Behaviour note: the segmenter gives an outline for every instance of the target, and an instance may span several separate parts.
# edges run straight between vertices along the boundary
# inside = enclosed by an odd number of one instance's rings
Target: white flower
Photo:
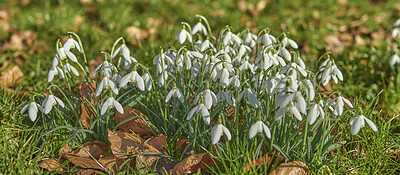
[[[75,69],[77,68],[75,68],[71,65],[68,63],[67,62],[64,66],[64,67],[67,71],[68,72],[72,72],[74,75],[79,76],[79,74],[77,70]]]
[[[82,53],[82,50],[78,42],[73,39],[74,38],[70,38],[64,43],[63,48],[69,51],[70,49],[75,48],[81,53]]]
[[[111,78],[113,74],[113,72],[112,74],[113,70],[116,70],[116,67],[112,64],[107,61],[102,62],[99,66],[97,66],[93,74],[93,76],[96,76],[97,71],[100,69],[102,69],[104,73],[105,73],[108,78]]]
[[[200,51],[202,52],[209,48],[212,48],[215,52],[216,50],[216,49],[212,43],[208,40],[203,41],[200,45]]]
[[[164,85],[166,80],[168,79],[168,75],[167,71],[164,71],[159,75],[158,80],[159,87],[163,86]]]
[[[173,66],[174,64],[174,62],[170,56],[164,53],[162,53],[160,57],[160,54],[156,55],[153,59],[153,64],[156,65],[158,73],[160,73],[167,69],[169,66],[169,65]]]
[[[125,69],[129,69],[131,65],[131,64],[136,63],[137,63],[137,61],[134,57],[130,56],[127,58],[124,57],[121,61],[123,64],[125,68]]]
[[[123,57],[126,59],[130,59],[130,52],[127,46],[125,45],[127,44],[121,44],[121,46],[116,49],[112,54],[112,58],[114,58],[118,53],[122,53]]]
[[[391,33],[392,34],[392,38],[393,36],[394,38],[397,37],[400,32],[400,28],[394,28]]]
[[[206,27],[200,22],[197,23],[193,26],[192,31],[191,31],[193,35],[200,31],[203,32],[204,35],[208,35],[208,33]]]
[[[184,29],[182,29],[182,30],[178,32],[175,36],[175,39],[179,41],[180,44],[183,44],[187,39],[191,44],[192,40],[191,34]]]
[[[250,128],[249,133],[249,138],[251,139],[255,137],[258,132],[262,132],[264,131],[267,137],[270,138],[271,138],[271,134],[269,128],[261,121],[257,121],[257,122],[253,124]]]
[[[70,60],[74,62],[78,62],[76,56],[71,52],[63,47],[61,48],[59,48],[58,54],[60,59],[63,60],[67,58],[67,57],[71,59]]]
[[[258,38],[258,43],[263,43],[263,44],[268,46],[269,45],[270,45],[277,40],[276,39],[274,36],[267,33],[266,33],[262,35]]]
[[[231,134],[227,128],[221,124],[218,124],[214,126],[211,131],[211,141],[214,146],[220,139],[223,134],[225,134],[228,140],[231,140]]]
[[[302,119],[301,115],[299,111],[295,106],[291,100],[286,106],[280,107],[278,111],[276,113],[275,118],[276,120],[280,120],[284,115],[287,112],[293,114],[296,118],[297,119],[300,121],[302,121]]]
[[[111,89],[114,93],[118,95],[118,90],[116,86],[113,81],[112,81],[107,77],[103,77],[102,81],[99,84],[96,89],[95,94],[96,97],[100,95],[103,89],[106,89],[111,88]]]
[[[57,66],[55,67],[51,67],[50,71],[49,69],[48,78],[48,82],[51,82],[56,74],[59,74],[59,78],[62,79],[66,78],[65,77],[62,69]]]
[[[376,125],[369,119],[367,118],[363,115],[358,115],[360,116],[354,117],[350,120],[351,132],[351,134],[353,135],[357,135],[361,128],[365,127],[365,121],[371,127],[374,132],[378,131],[378,129]]]
[[[145,84],[147,90],[150,91],[152,88],[152,82],[150,77],[149,74],[145,73],[146,74],[143,74],[142,78]]]
[[[107,101],[106,100],[102,106],[101,111],[101,115],[103,115],[107,110],[107,109],[111,108],[115,108],[119,113],[123,114],[124,112],[124,111],[120,103],[112,97],[110,97]]]
[[[167,96],[165,100],[166,104],[170,99],[172,97],[177,97],[181,102],[182,104],[184,101],[184,96],[182,92],[176,87],[173,87],[171,91],[167,94]]]
[[[236,100],[233,96],[233,92],[231,91],[226,91],[226,92],[222,90],[220,91],[219,91],[217,95],[216,94],[218,101],[223,100],[225,99],[227,103],[231,106],[235,106],[236,102]]]
[[[229,44],[227,43],[232,44],[234,43],[232,42],[235,42],[239,44],[241,43],[241,39],[235,34],[234,34],[230,31],[227,32],[227,33],[222,36],[222,41],[224,46],[226,46]]]
[[[200,104],[196,106],[188,113],[187,120],[190,120],[193,116],[195,113],[200,114],[201,114],[202,117],[205,123],[208,125],[210,124],[210,115],[208,110],[206,106],[202,103],[200,103]]]
[[[323,107],[323,103],[322,100],[318,103],[313,103],[310,108],[310,110],[308,114],[308,120],[310,125],[314,124],[314,123],[319,116],[321,116],[321,118],[324,118],[325,115]]]
[[[293,42],[293,40],[286,37],[285,36],[282,40],[282,42],[285,48],[288,44],[295,49],[299,48],[298,47],[298,46],[294,40]]]
[[[20,112],[21,116],[28,108],[28,114],[31,121],[35,121],[37,117],[38,108],[41,112],[43,112],[43,108],[38,104],[35,102],[30,102],[30,103],[25,105],[21,110]]]
[[[211,108],[213,105],[216,106],[218,101],[216,96],[215,93],[208,89],[204,90],[204,91],[199,93],[196,97],[194,101],[194,103],[197,103],[200,98],[200,96],[202,96],[204,100],[204,105],[208,108],[206,109],[211,109]]]
[[[235,75],[231,77],[229,81],[229,82],[233,84],[236,89],[238,89],[239,88],[241,84],[239,75]]]
[[[278,52],[280,55],[281,53],[283,57],[284,56],[287,61],[291,61],[292,57],[289,51],[284,47],[279,47]]]
[[[254,65],[248,61],[247,56],[246,58],[241,64],[239,67],[239,70],[243,71],[244,70],[248,70],[248,69],[252,72],[250,73],[254,73]]]
[[[327,106],[333,111],[336,116],[339,116],[343,114],[343,110],[344,104],[345,103],[351,108],[353,108],[353,106],[349,100],[343,97],[339,96],[340,97],[337,97],[328,102]],[[336,107],[333,110],[332,106]]]
[[[320,73],[319,74],[317,78],[321,80],[323,86],[327,85],[331,78],[336,82],[334,83],[338,83],[338,79],[342,81],[343,81],[343,76],[341,72],[333,62],[330,59],[326,60],[322,63],[321,64],[319,69],[321,69],[318,71],[324,71]]]
[[[46,115],[47,114],[51,111],[52,107],[58,103],[60,106],[64,108],[64,104],[59,98],[54,96],[55,95],[50,95],[46,98],[45,98],[43,102],[42,101],[43,111]]]
[[[400,57],[396,54],[394,54],[391,58],[389,63],[392,68],[395,64],[396,64],[400,63]]]
[[[257,35],[254,34],[249,32],[249,33],[246,34],[242,39],[245,45],[247,45],[251,47],[255,47],[256,43],[257,44],[256,40],[257,42]]]
[[[257,99],[256,93],[253,89],[249,88],[247,88],[243,90],[239,95],[239,100],[240,102],[244,95],[245,96],[246,96],[248,100],[251,105],[252,106],[256,108],[258,108],[259,103]]]
[[[146,90],[145,89],[144,81],[142,77],[135,71],[132,71],[132,72],[124,76],[121,80],[119,86],[122,87],[126,85],[127,85],[128,82],[132,82],[136,83],[136,86],[142,91]]]

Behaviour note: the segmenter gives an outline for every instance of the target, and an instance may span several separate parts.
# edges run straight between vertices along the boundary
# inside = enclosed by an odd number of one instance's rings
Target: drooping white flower
[[[399,64],[400,62],[400,57],[396,54],[394,54],[391,58],[389,62],[389,63],[392,68],[395,64]]]
[[[251,47],[255,47],[255,46],[257,43],[257,35],[254,34],[249,32],[249,33],[246,34],[242,39],[244,44]]]
[[[70,49],[75,48],[81,53],[82,53],[82,50],[78,42],[72,38],[68,38],[66,42],[64,43],[63,48],[69,51]]]
[[[258,132],[263,132],[264,130],[264,132],[268,138],[271,138],[271,134],[269,128],[261,121],[257,121],[257,122],[253,124],[250,128],[249,133],[249,138],[251,139],[255,137]]]
[[[280,107],[276,113],[275,118],[276,120],[280,120],[284,115],[285,113],[289,113],[294,115],[299,121],[302,121],[301,113],[299,111],[293,103],[292,101],[288,101],[290,102],[285,106]]]
[[[222,38],[223,45],[226,46],[229,44],[233,44],[233,42],[235,42],[239,44],[241,43],[241,39],[235,34],[234,34],[230,31],[229,31],[223,35]]]
[[[152,89],[152,82],[150,77],[148,73],[146,73],[142,75],[142,78],[145,84],[146,89],[149,91]]]
[[[204,103],[204,105],[208,108],[206,109],[211,109],[212,106],[216,106],[218,101],[216,96],[215,93],[208,89],[205,90],[199,93],[196,97],[194,101],[194,103],[197,103],[200,98],[203,97]]]
[[[58,54],[60,59],[63,60],[67,58],[68,57],[71,61],[76,62],[78,62],[76,57],[73,53],[66,49],[62,47],[60,49],[59,47]]]
[[[349,100],[343,97],[339,96],[340,97],[337,97],[328,102],[327,105],[333,112],[336,116],[339,116],[343,114],[343,110],[345,103],[349,106],[347,107],[353,108],[353,106]],[[335,108],[332,108],[333,107]]]
[[[130,51],[128,47],[127,48],[126,44],[121,44],[120,47],[117,48],[112,54],[112,58],[116,58],[114,57],[119,53],[121,53],[124,58],[129,59],[130,59]]]
[[[305,90],[306,88],[306,92],[307,96],[308,97],[310,101],[314,101],[313,100],[315,97],[315,93],[314,86],[311,81],[312,80],[305,79],[307,80],[300,81],[300,86],[304,88]]]
[[[53,95],[49,95],[47,98],[46,97],[42,103],[43,108],[43,112],[46,114],[48,114],[49,113],[54,105],[58,104],[62,107],[64,108],[64,103],[57,97]]]
[[[120,113],[123,114],[124,112],[124,111],[120,103],[112,97],[111,97],[104,102],[101,109],[101,113],[99,114],[103,115],[107,110],[107,109],[114,108]]]
[[[248,58],[246,58],[241,64],[239,67],[239,70],[243,71],[246,70],[250,70],[251,73],[254,73],[254,65],[248,61]]]
[[[200,31],[204,33],[203,34],[207,36],[208,34],[206,27],[200,22],[197,23],[193,26],[192,31],[191,31],[193,35]]]
[[[101,68],[104,73],[105,73],[108,78],[112,78],[113,72],[113,70],[117,70],[115,66],[107,61],[102,62],[99,66],[98,65],[94,71],[93,76],[96,76],[96,74]]]
[[[217,96],[217,100],[220,101],[224,100],[231,106],[235,106],[236,104],[236,99],[235,99],[232,91],[226,91],[220,90],[222,91],[219,91],[217,95],[215,96]]]
[[[109,79],[109,78],[105,76],[99,84],[96,89],[95,94],[96,97],[100,95],[103,89],[106,89],[111,88],[111,89],[114,93],[118,95],[118,89],[114,83],[114,82]]]
[[[65,77],[62,69],[57,66],[55,67],[51,67],[50,71],[49,69],[48,78],[48,82],[51,82],[53,80],[54,76],[58,74],[60,79],[64,79]]]
[[[351,134],[354,135],[358,134],[361,128],[365,127],[365,121],[371,127],[374,132],[378,131],[378,129],[376,125],[369,119],[367,118],[363,115],[358,115],[360,116],[353,117],[350,121],[351,130]]]
[[[123,57],[121,61],[121,62],[124,66],[127,71],[133,63],[137,63],[137,61],[134,57],[130,56],[128,57],[130,58],[128,58]]]
[[[216,49],[212,43],[208,40],[204,40],[200,45],[200,51],[202,52],[209,48],[212,48],[215,52],[216,50]]]
[[[281,54],[287,61],[291,61],[292,59],[292,57],[289,51],[284,47],[279,47],[278,52],[278,54]]]
[[[160,54],[156,55],[153,59],[153,64],[156,65],[158,73],[160,73],[164,71],[165,69],[166,71],[168,67],[173,66],[174,66],[174,62],[172,58],[168,55],[164,53],[162,53],[160,57]]]
[[[230,83],[232,83],[237,90],[239,88],[241,84],[239,75],[235,75],[233,76],[229,79]]]
[[[243,90],[239,95],[239,101],[241,101],[241,100],[244,96],[247,97],[248,100],[251,105],[252,106],[256,108],[258,108],[259,104],[258,99],[257,101],[257,96],[256,92],[252,89],[251,88],[247,88]]]
[[[206,106],[202,103],[199,104],[189,111],[187,118],[187,120],[190,120],[193,116],[196,112],[196,114],[200,114],[202,117],[205,123],[208,125],[210,124],[210,115],[208,110]]]
[[[67,62],[64,66],[64,67],[67,71],[68,72],[72,72],[75,76],[79,76],[79,74],[77,70],[75,69],[77,68],[75,68],[71,65],[68,63]]]
[[[285,36],[282,40],[282,42],[284,46],[285,47],[289,45],[295,49],[299,48],[298,47],[297,43],[293,40],[288,38]]]
[[[41,107],[43,106],[41,106],[35,102],[29,102],[31,103],[27,104],[21,109],[20,114],[22,115],[27,109],[28,111],[28,115],[31,121],[35,121],[37,117],[38,108],[41,112],[44,112],[43,108]]]
[[[267,46],[272,44],[272,43],[276,41],[276,38],[274,36],[267,33],[266,33],[262,35],[258,38],[257,42],[258,40],[258,43],[262,43]]]
[[[308,120],[310,125],[314,124],[316,120],[320,115],[322,119],[323,119],[325,115],[323,107],[324,106],[322,100],[318,103],[315,103],[311,104],[310,110],[308,114]]]
[[[179,102],[180,100],[182,104],[184,101],[184,97],[183,93],[178,89],[180,88],[174,87],[173,87],[169,93],[167,95],[165,100],[166,104],[170,99],[171,97],[175,97],[179,99]]]
[[[328,84],[331,78],[336,82],[334,83],[338,83],[338,79],[342,81],[343,81],[343,76],[341,72],[333,62],[329,59],[328,59],[321,63],[319,70],[321,73],[318,74],[317,78],[322,81],[322,85],[324,86]]]
[[[182,30],[178,32],[175,36],[175,39],[179,41],[180,44],[183,44],[186,40],[191,43],[192,41],[192,39],[191,34],[184,29],[182,29]]]
[[[132,71],[132,72],[124,76],[121,80],[119,86],[122,87],[126,85],[127,85],[128,82],[132,82],[136,84],[137,87],[142,91],[146,90],[145,89],[145,86],[143,78],[136,72],[138,71]]]
[[[163,86],[168,78],[168,74],[167,71],[163,71],[159,76],[158,79],[158,83],[159,87]]]
[[[211,141],[214,146],[220,139],[223,134],[225,134],[228,140],[231,140],[231,134],[227,128],[221,124],[218,124],[214,126],[211,131]]]

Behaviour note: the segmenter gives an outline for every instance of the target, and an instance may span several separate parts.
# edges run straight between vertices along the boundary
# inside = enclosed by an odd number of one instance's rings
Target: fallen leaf
[[[294,161],[290,162],[284,163],[279,166],[273,171],[269,174],[272,175],[306,175],[307,173],[307,169],[308,169],[307,165],[303,162],[299,161]]]
[[[380,30],[372,32],[371,34],[372,40],[371,44],[374,46],[380,46],[383,42],[386,37],[387,33],[388,32],[382,29],[380,29]]]
[[[53,159],[48,159],[43,161],[38,164],[38,167],[45,169],[51,172],[53,171],[64,172],[68,170],[64,168],[60,165],[63,164],[56,158],[51,158]]]
[[[203,154],[198,154],[192,155],[186,158],[175,166],[172,170],[172,174],[181,175],[187,174],[194,173],[199,169],[205,168],[208,166],[214,166],[218,164],[219,164],[219,162],[213,159],[209,153],[201,153]]]
[[[355,42],[356,46],[364,46],[366,43],[367,42],[363,39],[362,39],[360,35],[356,35],[355,38]]]
[[[114,119],[114,123],[118,124],[127,119],[131,117],[137,117],[119,126],[118,129],[119,129],[124,132],[129,132],[127,133],[133,132],[143,138],[148,138],[154,135],[152,130],[151,129],[147,124],[146,119],[141,113],[140,111],[132,108],[128,106],[124,106],[124,114],[116,113]]]
[[[97,175],[97,174],[94,169],[80,169],[77,173],[77,175]]]
[[[336,0],[336,2],[340,5],[346,5],[347,4],[347,0]]]
[[[167,154],[167,147],[166,147],[167,145],[166,136],[162,134],[157,135],[159,136],[152,138],[149,142],[148,140],[147,144],[150,145],[156,149],[160,152],[164,154]]]
[[[71,154],[63,154],[63,157],[67,159],[73,163],[75,165],[85,169],[92,169],[101,170],[105,171],[96,161],[91,158],[85,157],[81,157]]]
[[[275,153],[271,152],[269,152],[262,157],[249,163],[246,163],[244,170],[245,174],[246,173],[253,168],[256,167],[256,169],[258,169],[262,166],[266,165],[273,165],[276,160],[279,159],[279,160],[277,161],[282,162],[286,159],[282,156],[276,155]],[[269,166],[267,172],[269,172],[271,167]]]
[[[97,159],[99,159],[101,155],[106,155],[108,150],[108,145],[105,143],[98,141],[94,140],[96,141],[90,141],[85,143],[80,146],[82,147],[77,148],[75,151],[67,153],[68,154],[72,154],[76,156],[83,157],[88,157],[88,158],[92,156]]]
[[[149,32],[150,31],[146,30],[136,27],[132,26],[127,28],[126,28],[125,32],[128,34],[128,38],[129,38],[131,44],[137,46],[139,46],[139,44],[149,37]]]
[[[323,93],[322,94],[324,98],[328,98],[331,93],[332,93],[333,89],[331,85],[331,82],[328,82],[328,84],[324,86],[320,85],[318,88],[319,91]],[[332,94],[330,100],[334,98],[336,98],[337,95],[336,94]]]
[[[0,78],[0,84],[4,85],[5,86],[9,87],[13,86],[17,84],[23,80],[24,76],[21,69],[20,70],[19,66],[14,66],[9,70],[1,75]]]
[[[22,50],[26,47],[32,46],[37,37],[37,32],[28,30],[29,31],[13,30],[12,33],[10,40],[6,42],[2,48],[3,49],[18,50]]]
[[[91,105],[96,106],[96,101],[91,97],[94,95],[95,91],[95,87],[96,83],[93,81],[92,83],[86,82],[81,82],[77,84],[77,87],[81,96],[80,99],[84,103],[81,103],[81,111],[80,120],[83,126],[84,125],[88,130],[90,127],[90,120],[91,118],[95,119],[96,117],[95,113],[88,105],[88,103],[93,104]]]
[[[339,36],[333,35],[329,35],[324,38],[325,43],[327,44],[325,48],[327,52],[328,51],[331,51],[334,55],[338,55],[342,53],[343,52],[345,47],[343,42],[337,37]]]
[[[85,21],[85,18],[84,17],[80,15],[76,15],[74,18],[73,22],[75,26],[78,26]]]
[[[1,31],[4,36],[9,32],[10,32],[11,28],[11,26],[8,21],[9,19],[9,14],[7,9],[0,8],[0,27]]]
[[[141,146],[142,141],[144,140],[138,136],[136,136],[132,134],[127,133],[118,131],[112,131],[108,130],[108,139],[111,144],[111,150],[114,155],[115,156],[119,158],[125,159],[129,157],[125,154],[129,154],[134,153],[137,148]]]
[[[239,0],[237,4],[237,6],[239,10],[239,11],[243,13],[247,11],[247,5],[246,0]]]

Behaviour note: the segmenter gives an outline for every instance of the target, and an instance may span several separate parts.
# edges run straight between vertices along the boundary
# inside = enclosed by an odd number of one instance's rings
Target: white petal
[[[376,132],[377,130],[378,132],[378,129],[376,125],[369,119],[365,117],[364,118],[367,123],[372,129],[372,130]]]
[[[74,62],[78,62],[76,57],[72,52],[65,50],[65,54],[69,57],[67,58],[71,58],[69,59],[72,60]]]
[[[124,44],[121,45],[122,49],[121,47],[122,51],[123,57],[129,59],[130,57],[130,52],[126,45]]]
[[[182,92],[178,89],[177,90],[175,93],[177,97],[181,102],[182,103],[184,103],[184,96]]]
[[[99,84],[96,89],[95,94],[96,97],[100,95],[103,89],[106,77],[103,78],[103,79]]]
[[[318,104],[313,104],[313,105],[310,110],[308,114],[308,118],[309,122],[310,125],[314,124],[314,123],[316,120],[318,116]]]
[[[118,95],[118,89],[114,83],[114,82],[108,79],[107,79],[109,87],[110,87],[113,92],[117,95]]]
[[[230,139],[231,141],[231,133],[230,132],[225,126],[221,125],[222,129],[222,130],[225,134],[229,141]]]
[[[296,109],[298,108],[292,107],[290,107],[289,110],[299,121],[302,121],[302,118],[300,112]]]
[[[55,75],[57,71],[55,67],[53,67],[49,70],[48,77],[48,82],[51,82],[53,80]]]
[[[271,138],[271,134],[269,129],[267,125],[266,125],[260,121],[261,123],[261,125],[266,135],[269,139]]]
[[[119,113],[124,114],[124,111],[121,105],[118,101],[113,98],[113,103],[114,107]]]
[[[275,120],[280,120],[284,115],[286,111],[286,106],[282,107],[280,107],[276,113],[275,116]]]
[[[220,139],[222,135],[222,131],[223,133],[222,129],[219,124],[217,125],[212,128],[211,135],[211,141],[213,145],[217,143]]]
[[[187,120],[190,120],[193,116],[197,110],[199,106],[196,106],[188,113]]]
[[[112,104],[113,102],[111,98],[110,98],[106,101],[105,101],[101,109],[101,113],[99,114],[103,115]]]
[[[29,117],[31,121],[35,121],[37,117],[37,114],[38,110],[36,104],[33,102],[31,102],[30,105],[30,107],[28,111]]]
[[[113,58],[120,52],[122,45],[119,47],[113,52],[112,57]]]
[[[20,111],[20,114],[22,114],[27,110],[30,105],[30,103],[29,103],[25,105],[24,106]]]
[[[254,95],[251,91],[248,91],[247,96],[250,103],[253,107],[258,108],[258,105],[259,103],[256,96],[255,97],[255,93]]]
[[[165,101],[165,103],[167,103],[175,92],[175,88],[173,88],[167,95]]]
[[[250,139],[254,138],[260,129],[261,125],[259,124],[259,120],[258,122],[254,123],[251,127],[249,131],[249,137]]]
[[[143,80],[141,76],[137,75],[136,78],[136,83],[138,88],[142,91],[146,90],[145,89],[144,81]]]
[[[356,120],[354,120],[351,126],[351,134],[354,135],[358,134],[359,130],[360,131],[362,124],[362,123],[364,119],[364,118],[359,116]]]
[[[342,98],[345,103],[351,108],[353,108],[353,106],[351,102],[347,99],[346,98]]]
[[[210,116],[209,112],[206,107],[202,104],[199,104],[203,106],[201,108],[200,106],[200,111],[203,119],[206,124],[209,125],[210,123]]]
[[[45,104],[44,105],[44,113],[47,114],[50,112],[53,106],[54,98],[50,98],[51,94],[47,99]]]
[[[121,87],[126,86],[130,80],[131,78],[131,73],[130,73],[126,75],[120,80],[119,85]]]
[[[57,98],[59,97],[54,96],[55,101],[62,107],[64,108],[65,106],[63,102],[62,103],[61,99]]]

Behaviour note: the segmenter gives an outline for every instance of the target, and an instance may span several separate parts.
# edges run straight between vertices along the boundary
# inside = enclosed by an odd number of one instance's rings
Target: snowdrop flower
[[[121,80],[119,86],[121,87],[126,86],[128,82],[132,82],[137,84],[135,85],[142,91],[146,90],[145,89],[144,81],[142,77],[135,71],[132,71],[132,72],[124,76]]]
[[[244,61],[243,61],[239,67],[239,70],[243,71],[244,70],[250,70],[252,74],[253,72],[254,74],[254,65],[248,61],[248,57],[246,57]]]
[[[79,74],[77,70],[75,69],[77,68],[75,68],[71,65],[68,63],[67,62],[64,66],[64,67],[67,71],[68,72],[72,72],[74,75],[79,76]]]
[[[285,48],[288,44],[295,49],[299,48],[298,47],[297,43],[291,39],[290,39],[285,36],[282,40],[282,42]]]
[[[235,106],[236,102],[236,99],[235,99],[232,91],[226,91],[226,92],[222,90],[221,91],[220,90],[216,96],[217,96],[218,101],[225,100],[226,100],[227,103],[231,106]]]
[[[240,86],[241,85],[240,78],[238,74],[237,74],[233,76],[228,80],[234,85],[234,86],[237,90]]]
[[[203,34],[207,36],[208,34],[206,27],[200,22],[196,23],[193,27],[191,32],[193,35],[200,31],[204,33]]]
[[[42,113],[43,111],[43,110],[42,106],[41,106],[35,102],[30,102],[30,103],[25,105],[21,110],[20,113],[21,115],[26,112],[27,109],[28,111],[28,115],[31,121],[35,121],[37,117],[38,108]]]
[[[266,33],[262,35],[258,38],[258,43],[262,43],[267,46],[272,44],[272,43],[276,41],[276,38],[274,36],[267,33]]]
[[[119,113],[123,114],[124,112],[124,111],[120,103],[112,97],[110,97],[107,101],[106,100],[102,106],[100,115],[101,114],[102,116],[107,110],[111,108],[115,108]]]
[[[228,140],[231,140],[231,134],[227,128],[221,124],[218,124],[214,126],[211,131],[211,141],[214,146],[220,139],[223,134],[225,134]]]
[[[323,106],[323,101],[322,100],[318,102],[320,103],[315,103],[311,104],[310,110],[308,114],[308,120],[310,125],[314,124],[316,120],[320,115],[322,119],[323,119],[325,115],[323,107],[324,105]]]
[[[71,61],[76,62],[78,62],[76,56],[71,52],[63,47],[61,48],[59,48],[58,53],[60,59],[63,60],[67,58],[68,57]]]
[[[78,42],[76,41],[72,38],[68,38],[66,42],[64,43],[63,48],[69,51],[70,49],[75,48],[81,53],[82,53],[82,50]]]
[[[278,52],[280,54],[285,57],[285,58],[287,61],[291,61],[292,57],[289,51],[284,47],[279,47]]]
[[[275,118],[276,120],[280,120],[284,115],[287,112],[293,114],[296,118],[297,119],[300,121],[302,121],[302,119],[301,115],[299,111],[295,106],[292,101],[289,101],[289,102],[286,106],[280,107],[278,111],[276,113]]]
[[[250,128],[249,133],[249,138],[251,139],[255,137],[258,132],[262,132],[264,131],[267,137],[270,138],[271,138],[271,134],[269,128],[261,121],[257,121],[257,122],[253,124]]]
[[[131,64],[136,63],[137,63],[137,61],[134,57],[130,56],[128,57],[130,58],[124,58],[126,57],[122,58],[122,59],[121,61],[125,68],[125,69],[129,69],[131,65]]]
[[[96,97],[100,95],[103,89],[106,89],[111,88],[111,89],[114,93],[118,95],[118,90],[116,86],[113,81],[112,82],[109,78],[105,76],[99,84],[96,89],[95,94]]]
[[[222,36],[222,41],[224,46],[226,46],[229,44],[227,43],[232,44],[234,42],[238,43],[239,44],[241,43],[241,39],[235,34],[234,34],[230,31],[227,32],[227,33]]]
[[[152,89],[152,82],[150,77],[149,74],[145,73],[146,74],[143,74],[142,78],[145,84],[146,89],[149,91]]]
[[[113,80],[114,84],[118,84],[116,83],[120,84],[122,77],[118,74],[114,74],[111,79],[112,82]],[[127,85],[123,86],[120,86],[120,88],[127,89]]]
[[[169,66],[169,65],[173,66],[174,64],[174,62],[170,56],[164,53],[162,53],[160,57],[160,54],[156,55],[153,59],[153,64],[156,65],[158,73],[160,73],[167,69]]]
[[[176,87],[173,87],[171,91],[167,94],[167,96],[165,100],[166,104],[170,99],[172,97],[177,97],[181,102],[182,104],[184,101],[184,96],[182,92]]]
[[[196,112],[196,114],[201,114],[202,117],[205,123],[208,125],[210,124],[210,115],[208,110],[206,106],[202,103],[200,103],[200,104],[196,106],[188,113],[187,120],[190,120]]]
[[[158,83],[159,87],[161,87],[166,83],[164,82],[168,79],[168,75],[167,71],[163,71],[159,76],[158,79]]]
[[[396,21],[393,26],[394,26],[394,28],[391,33],[392,35],[392,37],[397,37],[399,35],[400,31],[400,19],[396,20]]]
[[[353,106],[349,100],[343,97],[339,96],[340,97],[337,97],[328,102],[327,106],[329,106],[329,108],[333,111],[336,116],[339,116],[343,114],[343,108],[345,103],[349,106],[347,107],[353,108]],[[334,106],[334,109],[331,107]]]
[[[257,42],[257,35],[254,34],[249,32],[249,33],[246,34],[242,39],[244,44],[251,47],[255,47],[256,43],[257,44],[256,40]]]
[[[369,119],[367,118],[363,115],[358,115],[360,116],[353,117],[350,121],[351,130],[351,134],[354,135],[358,134],[361,128],[365,127],[365,121],[371,127],[374,132],[378,131],[378,129],[376,125]]]
[[[390,66],[392,67],[396,64],[400,63],[400,57],[396,54],[394,54],[391,58],[389,62]]]
[[[105,73],[108,78],[111,78],[113,74],[113,70],[117,70],[115,66],[107,61],[102,62],[99,66],[98,65],[94,71],[93,76],[96,76],[96,73],[101,69],[102,69],[104,73]]]
[[[244,96],[247,97],[248,100],[252,107],[253,106],[254,108],[258,108],[259,103],[257,99],[256,93],[253,89],[249,88],[247,88],[243,90],[239,95],[239,101],[241,101],[241,100]]]
[[[212,43],[207,39],[203,41],[200,45],[200,51],[202,52],[209,48],[212,48],[213,51],[216,52],[216,49]]]
[[[130,59],[130,51],[126,45],[127,44],[121,44],[120,47],[117,48],[112,54],[112,58],[116,58],[114,57],[119,53],[121,53],[122,54],[124,58],[129,59]]]
[[[182,30],[178,32],[175,36],[175,39],[179,41],[180,44],[183,44],[186,40],[191,43],[192,41],[192,39],[191,34],[184,29],[182,29]]]
[[[342,81],[343,81],[343,76],[341,72],[333,62],[329,59],[322,63],[320,67],[320,71],[324,70],[323,71],[323,72],[319,74],[317,78],[321,80],[323,86],[327,85],[331,78],[333,79],[335,83],[338,83],[338,79]]]
[[[315,97],[314,85],[313,84],[311,81],[312,80],[305,79],[307,80],[300,81],[300,87],[305,87],[303,88],[307,90],[306,91],[307,97],[308,97],[310,101],[314,101],[313,100]]]
[[[50,71],[49,69],[48,78],[48,82],[51,82],[53,80],[54,76],[58,74],[60,79],[64,79],[65,77],[62,69],[57,66],[55,67],[51,67]]]
[[[45,98],[43,102],[42,101],[43,111],[46,115],[47,114],[49,113],[54,105],[58,104],[62,107],[64,108],[64,104],[59,98],[54,96],[55,95],[50,95],[46,98]]]
[[[196,97],[194,101],[194,103],[197,103],[200,98],[200,96],[202,96],[204,100],[204,105],[208,108],[206,109],[211,109],[211,108],[213,105],[216,106],[218,101],[216,96],[214,92],[213,92],[207,88],[207,89],[199,93]]]

